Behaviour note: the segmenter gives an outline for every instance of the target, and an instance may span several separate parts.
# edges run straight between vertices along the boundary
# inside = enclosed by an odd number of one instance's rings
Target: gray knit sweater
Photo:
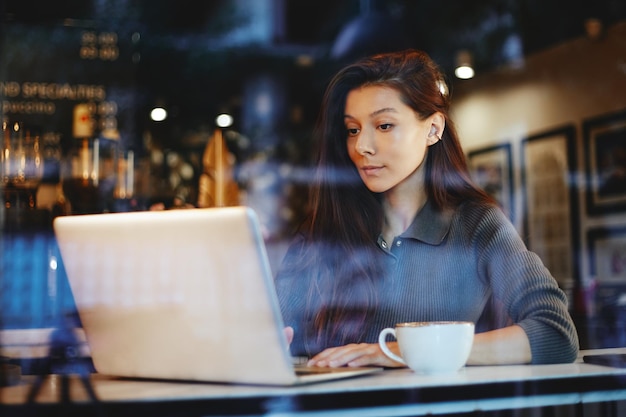
[[[514,227],[498,208],[474,203],[466,203],[454,211],[438,212],[428,202],[417,215],[409,228],[392,242],[387,243],[380,237],[377,244],[384,253],[384,276],[378,289],[378,307],[362,330],[362,337],[354,342],[376,343],[380,331],[399,322],[441,320],[459,320],[476,322],[478,332],[515,323],[524,329],[529,339],[533,364],[572,362],[578,354],[578,339],[576,330],[567,308],[567,298],[538,256],[527,249]],[[293,354],[309,356],[328,346],[316,346],[313,340],[305,340],[306,326],[312,326],[312,318],[304,315],[309,282],[301,276],[292,276],[280,270],[275,281],[285,323],[295,328],[295,336],[291,349]],[[296,239],[286,254],[283,264],[293,261],[294,254],[302,249],[302,241]]]

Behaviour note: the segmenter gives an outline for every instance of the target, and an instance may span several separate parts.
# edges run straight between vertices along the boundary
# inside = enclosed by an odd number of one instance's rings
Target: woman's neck
[[[423,163],[414,173],[402,182],[393,188],[385,192],[383,200],[383,207],[385,218],[382,234],[384,239],[389,242],[406,230],[410,225],[418,212],[425,204],[427,197],[424,185],[423,174]]]

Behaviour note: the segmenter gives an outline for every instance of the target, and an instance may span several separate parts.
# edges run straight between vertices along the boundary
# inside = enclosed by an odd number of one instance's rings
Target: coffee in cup
[[[456,372],[465,365],[469,357],[473,341],[475,326],[473,322],[453,321],[436,321],[432,322],[408,322],[396,324],[394,328],[384,328],[379,335],[379,344],[383,352],[390,358],[406,365],[417,373],[428,374],[447,373]],[[400,352],[400,356],[393,353],[387,346],[386,341],[388,335],[394,336],[397,340]]]

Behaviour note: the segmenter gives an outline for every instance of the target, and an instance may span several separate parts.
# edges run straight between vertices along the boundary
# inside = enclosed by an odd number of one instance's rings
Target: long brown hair
[[[344,120],[346,97],[351,90],[367,85],[378,85],[393,88],[399,92],[404,103],[413,109],[421,120],[437,112],[444,115],[446,123],[442,138],[438,143],[428,148],[425,164],[425,183],[427,198],[438,209],[457,206],[467,200],[492,201],[489,196],[473,184],[453,122],[449,118],[449,96],[444,77],[437,65],[423,51],[408,50],[376,55],[361,60],[340,70],[331,81],[326,90],[315,133],[317,150],[316,173],[310,192],[310,214],[302,230],[307,244],[300,257],[292,266],[301,279],[311,279],[307,308],[314,327],[308,339],[317,341],[309,350],[318,350],[326,346],[359,341],[361,325],[376,305],[375,283],[380,275],[380,252],[376,245],[377,236],[382,232],[383,216],[381,196],[368,190],[360,179],[358,172],[349,157],[346,144],[347,135]]]

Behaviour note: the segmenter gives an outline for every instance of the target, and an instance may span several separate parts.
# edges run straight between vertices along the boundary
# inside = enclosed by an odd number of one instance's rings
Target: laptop
[[[62,259],[95,368],[98,373],[121,377],[287,386],[357,376],[379,371],[383,368],[315,368],[297,367],[289,352],[266,249],[257,215],[248,206],[94,214],[57,217],[53,224]]]

